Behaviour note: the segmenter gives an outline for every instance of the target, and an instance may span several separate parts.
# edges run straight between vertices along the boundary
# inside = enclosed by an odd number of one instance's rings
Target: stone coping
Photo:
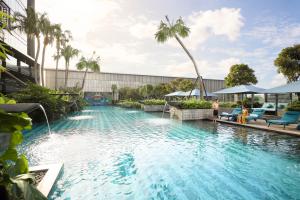
[[[37,186],[37,188],[44,196],[48,197],[49,193],[50,193],[52,188],[60,174],[63,168],[63,163],[59,163],[57,164],[43,165],[30,167],[29,170],[31,172],[38,171],[42,171],[47,170],[46,174],[45,175],[41,181]]]
[[[281,126],[273,126],[267,127],[266,125],[256,124],[242,124],[230,121],[223,120],[217,119],[218,122],[223,123],[234,125],[250,128],[252,128],[266,131],[270,132],[274,132],[282,134],[291,135],[295,136],[300,137],[300,131],[296,130],[297,129],[293,130],[289,129],[289,130],[281,128],[283,127]]]

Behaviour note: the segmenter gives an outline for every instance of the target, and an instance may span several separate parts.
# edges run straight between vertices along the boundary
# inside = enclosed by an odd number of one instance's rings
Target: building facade
[[[196,80],[192,78],[180,77],[157,76],[149,75],[126,74],[116,73],[104,73],[106,72],[96,73],[88,72],[87,75],[85,85],[83,90],[86,92],[105,93],[111,93],[112,89],[111,88],[113,84],[117,85],[117,88],[121,88],[126,87],[136,88],[147,84],[156,85],[160,83],[167,83],[177,78],[185,78],[194,81]],[[84,74],[84,71],[69,71],[68,87],[81,86]],[[213,92],[225,88],[224,80],[204,79],[205,85],[207,92]],[[55,87],[55,69],[46,69],[45,72],[46,86],[52,89],[56,88]],[[65,79],[65,70],[58,70],[58,88],[63,87]]]
[[[2,17],[1,25],[7,24],[6,28],[0,33],[0,40],[7,48],[9,50],[8,55],[8,59],[2,60],[1,65],[6,68],[8,73],[1,73],[0,78],[1,93],[8,93],[16,91],[20,85],[23,85],[15,79],[7,74],[11,74],[19,79],[25,82],[34,80],[33,76],[33,72],[34,58],[35,50],[34,39],[28,38],[26,34],[21,32],[15,25],[9,17]],[[16,12],[18,12],[26,16],[26,9],[29,7],[35,8],[35,4],[34,0],[0,0],[0,11],[12,17]]]

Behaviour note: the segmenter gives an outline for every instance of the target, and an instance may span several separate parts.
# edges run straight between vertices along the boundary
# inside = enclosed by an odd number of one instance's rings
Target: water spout
[[[49,134],[51,134],[51,131],[48,119],[46,112],[43,106],[40,104],[39,106],[40,108],[43,112],[47,123],[48,129]]]
[[[74,102],[76,109],[77,113],[79,110],[78,106],[75,100]]]

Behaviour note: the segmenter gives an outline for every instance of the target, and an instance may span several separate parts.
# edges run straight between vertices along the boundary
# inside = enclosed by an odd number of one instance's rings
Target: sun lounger
[[[262,119],[263,116],[265,112],[265,109],[259,108],[257,108],[253,110],[253,112],[249,114],[250,115],[246,117],[247,122],[251,121],[252,120],[256,121],[258,119]]]
[[[290,124],[298,124],[298,121],[300,116],[300,112],[292,111],[287,111],[282,117],[281,119],[275,120],[269,120],[267,121],[268,125],[268,127],[272,124],[283,125],[284,127]]]
[[[235,118],[240,114],[242,113],[242,109],[240,108],[234,108],[232,112],[230,113],[222,112],[220,115],[220,119],[223,117],[227,118],[228,120],[234,118]]]

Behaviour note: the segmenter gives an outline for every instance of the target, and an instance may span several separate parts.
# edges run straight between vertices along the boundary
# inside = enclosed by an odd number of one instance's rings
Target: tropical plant
[[[151,97],[152,96],[154,91],[153,92],[154,88],[153,85],[149,84],[139,87],[139,94],[145,98],[147,98],[147,99]]]
[[[249,67],[248,65],[244,64],[236,64],[232,66],[231,66],[229,74],[225,78],[225,82],[226,86],[231,87],[239,85],[246,85],[255,84],[257,83],[257,79],[254,73],[254,70]]]
[[[45,14],[40,15],[40,14],[35,12],[35,10],[31,7],[29,7],[26,11],[26,15],[21,14],[23,13],[15,12],[15,21],[17,25],[17,28],[22,32],[26,33],[28,37],[33,38],[31,39],[35,38],[37,42],[37,50],[35,55],[34,64],[35,82],[38,83],[39,71],[38,60],[40,52],[41,40],[40,42],[41,30],[41,19],[45,17],[47,15]]]
[[[175,38],[181,46],[188,56],[192,62],[194,66],[197,76],[200,80],[201,99],[202,97],[203,99],[204,83],[202,77],[199,72],[198,67],[196,62],[191,54],[185,46],[179,37],[186,38],[189,34],[190,30],[185,24],[181,17],[177,19],[175,24],[171,23],[168,17],[169,16],[165,16],[166,20],[166,23],[162,20],[158,28],[158,30],[155,34],[155,37],[157,41],[162,43],[166,42],[169,38]]]
[[[86,77],[88,70],[91,70],[93,72],[99,72],[100,70],[100,57],[98,56],[95,58],[94,59],[95,53],[96,52],[94,52],[92,57],[88,59],[84,57],[82,57],[76,65],[77,69],[80,70],[85,70],[83,79],[81,89],[85,89],[84,88]]]
[[[287,108],[288,111],[296,111],[300,112],[300,101],[299,100],[295,100],[297,101],[294,101],[290,103],[289,104]]]
[[[33,103],[31,102],[40,103],[45,109],[48,117],[50,121],[54,120],[59,118],[67,113],[66,108],[66,103],[63,99],[59,98],[59,96],[50,94],[53,92],[49,89],[32,83],[25,88],[15,93],[10,94],[9,97],[11,97],[17,101],[19,103]],[[39,111],[40,112],[32,112],[31,115],[34,121],[40,122],[44,120],[44,118],[43,114]]]
[[[170,82],[170,86],[172,87],[173,91],[179,91],[177,90],[184,91],[188,91],[193,89],[194,85],[192,81],[188,79],[181,78],[177,78]]]
[[[130,108],[141,109],[142,106],[139,102],[130,100],[125,100],[121,101],[117,104],[118,106],[126,108]]]
[[[52,24],[47,16],[48,15],[42,15],[40,21],[40,27],[41,33],[42,33],[44,38],[43,45],[42,55],[41,72],[41,83],[43,87],[44,85],[44,68],[45,58],[46,48],[48,45],[53,43],[54,39],[54,33],[55,29],[58,29],[60,25],[58,24]]]
[[[298,81],[300,77],[300,44],[296,44],[296,45],[282,49],[278,56],[275,60],[274,63],[277,68],[277,70],[280,74],[281,73],[287,78],[288,82],[291,82]]]
[[[57,79],[58,69],[59,61],[62,55],[61,54],[61,49],[66,46],[67,42],[72,39],[72,36],[70,31],[66,30],[67,31],[62,31],[60,24],[55,27],[54,34],[55,41],[56,47],[56,53],[53,57],[56,62],[55,79],[55,89],[56,91],[58,86]]]
[[[3,143],[1,144],[0,151],[0,199],[9,199],[13,200],[20,199],[29,200],[33,199],[38,200],[44,200],[48,199],[31,184],[35,181],[34,175],[28,174],[28,162],[26,156],[17,152],[17,146],[22,143],[23,138],[22,131],[27,130],[31,128],[31,121],[29,117],[24,113],[18,114],[10,114],[0,110],[0,135]]]
[[[162,99],[147,99],[143,101],[143,104],[148,105],[165,105],[166,101]]]
[[[78,56],[79,52],[79,50],[74,48],[70,45],[68,45],[64,47],[61,51],[61,55],[64,57],[65,61],[65,82],[64,86],[65,88],[67,87],[69,71],[69,67],[70,61],[73,57]]]
[[[196,99],[194,98],[190,98],[192,99],[184,100],[178,105],[179,108],[184,109],[210,109],[212,107],[212,103],[208,101]]]

